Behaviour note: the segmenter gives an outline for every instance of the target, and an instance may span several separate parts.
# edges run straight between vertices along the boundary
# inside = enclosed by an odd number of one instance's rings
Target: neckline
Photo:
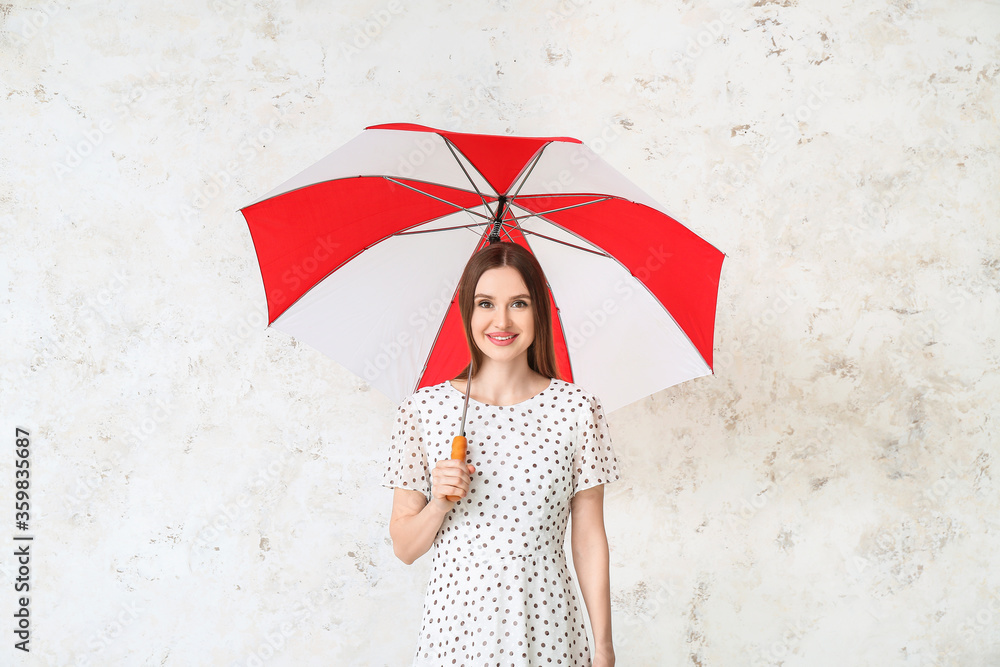
[[[481,402],[469,396],[469,402],[490,407],[504,408],[507,407],[515,407],[531,401],[552,388],[555,382],[555,378],[550,378],[549,384],[539,392],[517,403],[506,405],[499,405]],[[466,394],[452,385],[451,380],[446,380],[445,383],[451,390],[459,395],[464,400]]]

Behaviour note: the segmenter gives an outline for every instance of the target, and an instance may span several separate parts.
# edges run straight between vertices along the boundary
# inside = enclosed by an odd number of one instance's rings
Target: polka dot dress
[[[413,667],[531,667],[547,665],[590,667],[591,658],[584,618],[585,611],[566,560],[564,544],[572,497],[578,491],[619,479],[618,465],[600,400],[573,384],[554,378],[543,392],[513,406],[492,406],[470,398],[466,426],[468,445],[467,462],[475,465],[470,490],[446,516],[435,538],[432,572],[425,596],[422,626]],[[452,441],[460,425],[464,394],[447,382],[418,390],[399,406],[383,486],[418,490],[431,500],[431,470],[438,460],[450,458]]]

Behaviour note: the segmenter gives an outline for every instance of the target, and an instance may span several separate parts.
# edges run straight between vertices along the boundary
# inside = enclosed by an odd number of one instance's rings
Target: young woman
[[[409,565],[434,546],[432,575],[427,588],[414,667],[564,665],[570,667],[612,667],[615,663],[611,626],[608,544],[603,519],[603,485],[620,478],[601,401],[581,388],[557,378],[549,301],[542,269],[532,254],[517,244],[502,242],[485,247],[469,260],[459,284],[459,305],[471,357],[471,364],[456,379],[418,390],[399,406],[383,485],[394,489],[390,534],[396,556]],[[571,515],[573,563],[596,643],[592,649],[564,551],[565,532]],[[466,421],[467,461],[451,460],[451,444],[460,424],[468,377],[472,383]]]

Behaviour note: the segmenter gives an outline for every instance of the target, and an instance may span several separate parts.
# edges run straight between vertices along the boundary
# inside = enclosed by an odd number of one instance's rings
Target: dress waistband
[[[515,550],[509,549],[496,553],[496,547],[481,547],[469,545],[450,545],[447,549],[436,548],[435,558],[442,558],[446,557],[464,561],[492,562],[503,561],[526,561],[544,559],[560,559],[565,560],[565,548],[561,545],[539,545],[531,549],[523,549]]]

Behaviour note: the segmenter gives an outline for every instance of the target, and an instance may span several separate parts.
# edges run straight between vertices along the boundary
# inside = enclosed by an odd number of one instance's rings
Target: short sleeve
[[[578,423],[577,443],[573,471],[573,493],[603,484],[619,480],[619,462],[613,450],[610,433],[602,405],[597,398],[591,396],[589,410],[586,406],[582,409]]]
[[[412,397],[401,403],[397,410],[395,423],[392,431],[388,457],[388,464],[383,476],[382,486],[393,488],[401,488],[420,491],[429,499],[431,492],[430,483],[431,479],[424,442],[424,434],[418,411]]]

